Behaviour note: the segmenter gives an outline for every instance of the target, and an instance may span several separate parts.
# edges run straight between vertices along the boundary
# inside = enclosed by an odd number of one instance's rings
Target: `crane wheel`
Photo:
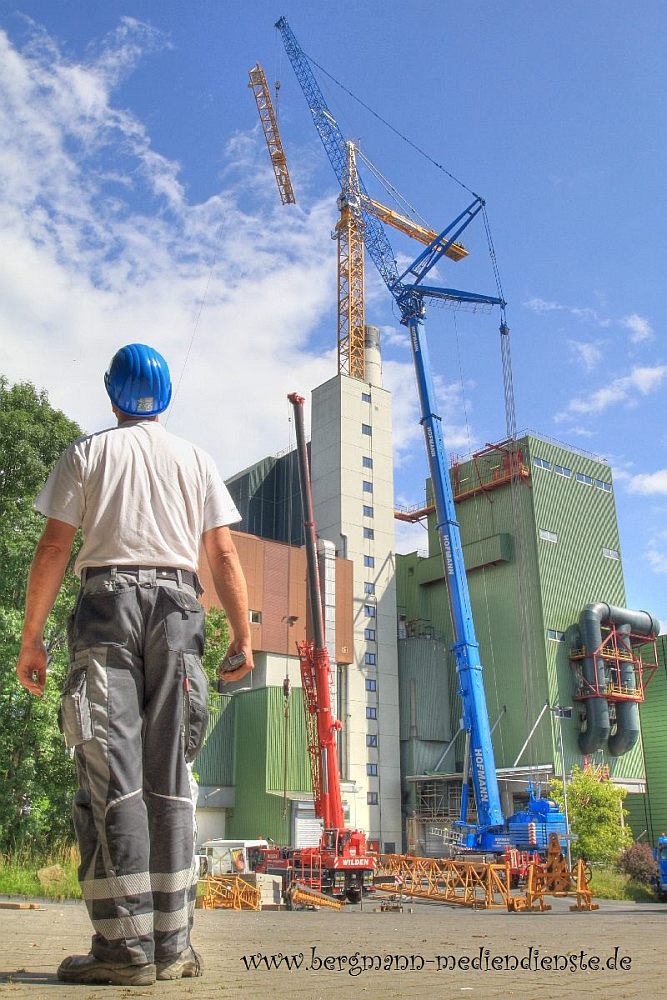
[[[347,901],[353,904],[359,903],[361,899],[362,895],[362,890],[357,887],[351,887],[346,890],[346,897]]]

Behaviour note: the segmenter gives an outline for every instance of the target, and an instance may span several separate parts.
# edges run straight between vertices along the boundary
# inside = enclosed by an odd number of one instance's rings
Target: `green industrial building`
[[[645,783],[641,740],[624,756],[614,757],[602,751],[584,759],[577,744],[585,703],[574,698],[576,687],[571,652],[580,642],[577,623],[585,605],[602,602],[625,609],[626,603],[611,470],[606,462],[538,435],[527,434],[511,449],[503,445],[489,446],[466,462],[453,464],[451,475],[482,665],[504,812],[508,814],[525,802],[528,780],[562,774],[560,725],[566,776],[574,766],[593,765],[627,789],[632,825],[641,824]],[[458,815],[466,736],[457,729],[461,711],[454,658],[449,650],[453,636],[434,512],[428,506],[414,515],[428,514],[428,555],[397,556],[397,587],[404,829],[407,848],[432,855],[442,848],[442,830]],[[561,718],[549,708],[572,707],[572,718]]]

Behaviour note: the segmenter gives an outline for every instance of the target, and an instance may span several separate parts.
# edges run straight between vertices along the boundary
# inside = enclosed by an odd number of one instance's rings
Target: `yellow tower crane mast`
[[[353,142],[347,140],[346,145],[346,167],[345,180],[338,201],[340,216],[335,232],[338,244],[338,348],[339,372],[365,381],[365,278],[363,209],[373,214],[376,218],[426,246],[436,240],[438,234],[368,196],[360,188],[357,174],[356,157],[357,150]],[[468,255],[468,250],[461,243],[453,242],[445,252],[446,257],[458,262]]]
[[[277,124],[277,120],[263,68],[258,62],[249,72],[249,86],[253,93],[257,106],[261,123],[275,175],[281,199],[283,204],[294,203],[296,201]]]

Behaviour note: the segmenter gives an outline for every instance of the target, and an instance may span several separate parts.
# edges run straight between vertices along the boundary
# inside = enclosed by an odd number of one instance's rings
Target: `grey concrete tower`
[[[341,755],[342,779],[353,782],[356,791],[350,798],[350,824],[365,830],[383,851],[401,850],[401,819],[394,521],[393,458],[390,393],[383,388],[378,328],[366,327],[367,382],[340,374],[312,391],[311,470],[315,516],[319,536],[334,543],[338,554],[354,562],[354,663],[341,669],[337,680],[339,714],[343,725]]]

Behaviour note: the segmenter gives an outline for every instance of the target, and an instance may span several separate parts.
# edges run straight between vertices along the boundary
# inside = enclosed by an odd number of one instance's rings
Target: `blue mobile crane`
[[[400,310],[401,323],[408,328],[417,383],[427,456],[434,493],[437,526],[443,557],[455,638],[452,649],[455,656],[463,711],[463,725],[469,739],[471,772],[478,819],[477,825],[468,823],[468,781],[464,777],[458,830],[462,847],[502,853],[508,846],[546,851],[551,833],[565,834],[565,818],[554,802],[530,795],[528,809],[505,820],[502,813],[480,658],[473,621],[459,528],[448,469],[448,457],[436,403],[424,323],[426,299],[500,307],[502,337],[510,335],[505,316],[505,301],[498,297],[424,283],[433,267],[445,256],[451,257],[462,233],[484,209],[484,201],[478,196],[434,238],[401,274],[384,226],[372,212],[373,202],[356,170],[350,175],[347,142],[318,85],[309,62],[285,18],[281,16],[276,25],[332,167],[362,231],[366,249]]]

